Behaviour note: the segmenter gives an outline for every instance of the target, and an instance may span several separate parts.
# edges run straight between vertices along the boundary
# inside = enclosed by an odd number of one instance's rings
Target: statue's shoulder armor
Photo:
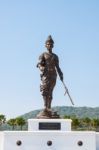
[[[44,52],[43,55],[45,60],[49,60],[53,55],[48,54],[50,53]]]
[[[39,56],[39,59],[44,59],[44,56],[45,52],[43,53]]]
[[[54,58],[57,62],[58,61],[58,57],[54,52],[53,54]]]
[[[45,52],[44,51],[43,55],[45,58],[47,54],[48,56],[48,54],[49,53]]]

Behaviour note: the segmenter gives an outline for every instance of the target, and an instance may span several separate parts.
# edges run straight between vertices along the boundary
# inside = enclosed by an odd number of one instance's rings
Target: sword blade
[[[67,94],[73,106],[74,104],[74,103],[69,93],[68,89],[65,84],[63,80],[62,84],[63,83],[65,90],[64,96],[67,92]]]

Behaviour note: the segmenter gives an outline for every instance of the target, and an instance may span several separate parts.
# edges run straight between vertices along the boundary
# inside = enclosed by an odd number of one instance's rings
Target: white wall
[[[4,133],[2,132],[0,132],[0,150],[2,150],[3,143]]]
[[[96,132],[96,150],[99,150],[99,132]]]
[[[5,131],[4,134],[4,141],[3,150],[61,150],[59,149],[64,150],[96,150],[96,138],[95,140],[96,135],[95,132],[78,132],[72,131],[74,132],[68,131],[64,132],[64,131],[30,131],[18,131],[14,132],[9,131]],[[23,141],[22,142],[22,145],[19,146],[15,143],[19,140]],[[52,141],[52,145],[50,146],[47,145],[48,140],[49,141]],[[83,143],[83,145],[81,146],[78,145],[78,141],[82,141]]]

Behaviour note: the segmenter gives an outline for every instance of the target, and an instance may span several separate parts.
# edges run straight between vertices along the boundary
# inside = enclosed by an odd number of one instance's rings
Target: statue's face
[[[46,47],[48,51],[52,51],[53,45],[53,43],[49,42],[47,42],[46,45]]]

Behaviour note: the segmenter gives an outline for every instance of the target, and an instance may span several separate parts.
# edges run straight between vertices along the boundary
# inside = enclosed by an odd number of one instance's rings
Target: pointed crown
[[[49,35],[45,43],[46,44],[48,42],[52,43],[53,45],[54,43],[54,42],[51,36],[52,35]]]

